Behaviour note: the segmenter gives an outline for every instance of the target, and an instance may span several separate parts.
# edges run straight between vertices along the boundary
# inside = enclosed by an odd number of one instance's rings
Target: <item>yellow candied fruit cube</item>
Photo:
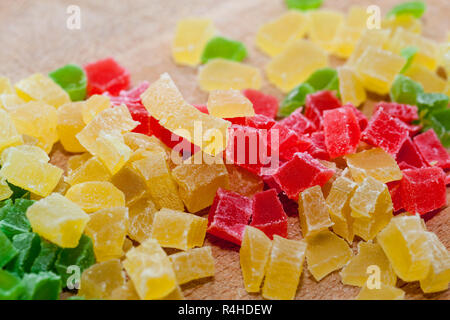
[[[373,267],[377,268],[380,282],[386,285],[395,286],[397,281],[397,277],[389,261],[380,245],[378,243],[364,242],[358,242],[358,254],[352,258],[346,266],[340,272],[342,283],[344,284],[363,287],[367,284],[369,275],[373,272],[370,268]]]
[[[421,21],[412,15],[404,14],[402,15],[398,15],[388,18],[382,20],[381,25],[383,29],[389,29],[393,33],[399,28],[418,34],[420,34],[422,30],[422,25]]]
[[[310,237],[319,232],[326,230],[333,225],[320,186],[316,185],[301,192],[299,197],[298,206],[299,215],[301,228],[303,237],[306,238]]]
[[[200,63],[203,50],[209,39],[213,37],[216,32],[213,22],[209,19],[195,18],[181,19],[177,24],[175,34],[172,44],[172,56],[176,63],[182,65],[195,66]]]
[[[123,246],[129,225],[128,212],[128,208],[124,207],[115,207],[111,208],[105,208],[90,214],[90,220],[86,226],[85,233],[92,238],[95,256],[97,261],[105,261],[122,257],[124,253],[123,250]]]
[[[403,300],[405,293],[404,291],[394,286],[388,285],[381,283],[379,288],[374,288],[370,289],[366,286],[362,287],[355,300]]]
[[[94,212],[102,209],[116,207],[125,207],[125,199],[124,194],[111,183],[104,181],[91,181],[77,184],[69,188],[65,196],[70,200],[78,204],[81,208],[87,212]]]
[[[86,152],[86,153],[79,154],[71,156],[67,161],[67,167],[68,175],[69,177],[72,173],[73,172],[81,166],[88,160],[92,157],[92,155]]]
[[[155,204],[150,196],[145,196],[138,200],[129,206],[129,220],[130,220],[128,232],[128,236],[132,239],[140,243],[141,243],[150,237],[152,225],[153,224],[154,214],[158,211]]]
[[[220,58],[217,58],[209,61],[199,69],[198,77],[198,81],[201,89],[205,91],[220,90],[227,90],[232,89],[241,90],[249,88],[252,89],[260,89],[262,81],[262,76],[260,70],[255,67],[241,63]]]
[[[394,217],[390,222],[377,236],[377,242],[381,245],[393,268],[398,277],[408,282],[426,279],[430,269],[430,262],[432,259],[432,252],[428,240],[424,223],[419,216],[405,216]]]
[[[42,237],[56,244],[61,247],[68,248],[73,248],[77,246],[80,239],[90,218],[78,205],[58,193],[54,193],[32,204],[27,210],[26,215],[34,232],[38,233]]]
[[[287,92],[291,90],[296,86],[306,80],[308,76],[316,70],[327,66],[328,62],[327,53],[316,44],[308,40],[301,39],[292,43],[282,52],[271,60],[265,67],[266,74],[270,82],[279,88],[282,92]]]
[[[72,186],[80,183],[92,181],[110,181],[111,175],[108,170],[103,164],[97,157],[91,157],[82,163],[75,169],[71,169],[68,175],[65,180]]]
[[[82,121],[86,124],[90,122],[100,113],[104,110],[109,108],[111,106],[109,97],[101,95],[94,94],[85,101],[84,100],[80,106],[80,109]]]
[[[0,110],[0,153],[5,149],[12,146],[17,146],[23,144],[22,136],[18,132],[11,118],[7,112],[1,109]]]
[[[140,300],[140,298],[137,293],[131,280],[127,280],[125,284],[112,290],[110,297],[111,300]]]
[[[81,115],[81,108],[84,102],[73,102],[71,103],[65,104],[58,108],[57,113],[58,120],[57,123],[57,130],[60,141],[66,151],[73,152],[85,152],[86,150],[79,142],[76,136],[84,127],[85,125]]]
[[[207,246],[204,247],[191,249],[187,251],[173,254],[168,257],[172,262],[174,271],[179,285],[198,279],[209,277],[213,277],[215,273],[215,263],[212,254],[211,247]]]
[[[134,152],[140,149],[150,151],[165,151],[166,147],[159,139],[154,136],[149,136],[144,134],[132,132],[128,132],[123,135],[125,143]]]
[[[201,147],[203,151],[207,152],[213,156],[223,151],[226,147],[226,135],[230,122],[215,117],[201,112],[191,105],[186,102],[170,76],[166,72],[142,94],[142,102],[151,115],[159,121],[162,126],[174,133]],[[196,142],[194,138],[198,136],[194,130],[202,129],[204,133]],[[220,76],[225,77],[225,75]]]
[[[307,239],[306,257],[308,268],[311,273],[317,281],[319,281],[330,273],[343,267],[352,258],[353,253],[347,242],[330,231],[323,231]]]
[[[353,179],[359,183],[369,176],[383,183],[400,180],[402,177],[402,173],[393,157],[382,149],[380,148],[372,148],[374,149],[365,150],[354,154],[348,155],[345,157]]]
[[[42,149],[32,146],[20,146],[18,147],[11,147],[5,150],[2,155],[2,166],[0,170],[0,176],[14,185],[43,197],[48,196],[54,189],[60,180],[63,173],[63,170],[53,165],[48,163],[48,157]],[[37,159],[38,151],[42,152],[47,158],[46,160],[41,154]]]
[[[3,93],[5,94],[0,94],[0,107],[8,111],[9,111],[15,108],[20,105],[25,103],[25,101],[23,100],[14,93],[9,94],[7,93]]]
[[[333,52],[337,56],[341,58],[346,58],[350,57],[353,52],[356,45],[361,35],[361,30],[354,29],[353,27],[346,25],[348,24],[343,24],[338,29],[332,42],[329,46],[329,50]]]
[[[354,235],[353,230],[353,219],[351,215],[350,201],[357,187],[357,184],[344,176],[339,176],[333,183],[330,192],[326,199],[327,206],[333,226],[332,227],[334,232],[348,241],[349,243],[353,242]]]
[[[161,299],[164,300],[185,300],[185,298],[183,294],[179,285],[177,285],[173,291],[163,298]]]
[[[246,226],[245,229],[239,254],[240,258],[240,264],[245,288],[247,292],[259,292],[266,270],[266,266],[270,256],[272,245],[272,241],[265,234],[265,233],[258,229],[250,226]]]
[[[6,77],[0,76],[0,94],[11,94],[15,93],[14,89],[11,84],[10,80]]]
[[[253,116],[255,115],[252,102],[248,99],[238,90],[214,90],[210,92],[208,99],[207,106],[210,115],[220,118],[231,118]]]
[[[348,60],[346,61],[345,65],[353,69],[354,69],[356,64],[368,46],[371,46],[377,48],[385,48],[386,44],[389,39],[390,32],[389,30],[373,29],[365,29],[362,33],[360,38],[356,44],[354,50]]]
[[[421,288],[424,293],[429,293],[443,291],[448,289],[448,285],[450,280],[450,255],[448,251],[445,246],[441,243],[438,237],[434,233],[430,232],[425,232],[428,239],[428,242],[431,253],[430,269],[427,276],[424,279],[420,280],[420,284]]]
[[[126,258],[123,262],[125,269],[130,277],[139,296],[142,300],[156,299],[160,299],[166,296],[174,290],[177,286],[176,277],[169,258],[155,239],[148,239],[139,246],[134,248],[127,252]]]
[[[130,164],[126,164],[111,178],[111,182],[120,190],[124,193],[125,199],[127,206],[137,201],[144,196],[147,188],[146,182],[142,175]]]
[[[262,295],[265,299],[280,300],[292,300],[295,296],[303,268],[303,264],[305,256],[306,246],[306,242],[303,240],[299,241],[286,239],[276,235],[273,236],[272,248],[266,268],[266,274],[262,290]]]
[[[84,270],[81,276],[80,287],[78,294],[86,299],[101,299],[110,300],[116,297],[114,293],[117,289],[124,287],[126,284],[126,277],[119,259],[112,259],[110,260],[97,263]]]
[[[324,49],[324,50],[331,51],[333,50],[333,41],[338,30],[340,29],[344,22],[344,17],[342,13],[334,11],[328,10],[316,10],[318,11],[313,11],[309,14],[310,20],[310,27],[308,31],[309,38],[315,43]]]
[[[261,26],[258,31],[256,37],[256,45],[265,53],[272,57],[275,56],[281,52],[291,43],[296,40],[303,38],[308,30],[309,26],[309,16],[301,13],[295,10],[291,10],[277,18]]]
[[[253,195],[259,192],[263,191],[264,184],[261,178],[245,169],[233,164],[226,164],[227,169],[229,177],[229,185],[228,190],[235,192],[247,197],[253,197]]]
[[[354,106],[358,106],[365,102],[367,97],[366,92],[363,86],[361,81],[357,78],[356,74],[348,67],[343,66],[337,69],[339,81],[339,87],[341,98],[343,104],[352,103]]]
[[[175,249],[186,250],[196,247],[202,246],[205,238],[207,225],[207,219],[191,214],[165,208],[163,208],[154,214],[151,233],[151,238],[157,240],[162,247],[177,248]]]
[[[8,184],[4,178],[1,178],[0,181],[0,201],[6,199],[8,199],[13,193]]]
[[[366,7],[355,6],[351,6],[348,11],[346,19],[346,23],[347,25],[359,30],[362,31],[367,28],[367,20],[369,16],[369,14]]]
[[[404,73],[405,76],[407,76],[413,80],[420,83],[423,87],[425,92],[444,92],[446,88],[447,82],[442,78],[435,72],[419,64],[413,63]]]

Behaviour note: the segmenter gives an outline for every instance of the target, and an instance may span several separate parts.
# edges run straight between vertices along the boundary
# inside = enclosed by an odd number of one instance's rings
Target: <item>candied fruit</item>
[[[251,226],[263,231],[271,240],[275,234],[276,234],[282,237],[287,237],[287,216],[274,188],[269,190],[263,191],[254,195],[253,200]]]
[[[328,211],[326,205],[325,199],[322,193],[320,186],[314,186],[307,189],[300,193],[299,198],[299,208],[298,206],[302,234],[304,238],[308,238],[322,231],[326,230],[333,225]]]
[[[119,94],[121,90],[125,90],[128,89],[130,82],[130,75],[128,71],[117,63],[113,58],[109,57],[97,61],[86,64],[84,67],[88,81],[87,86],[87,92],[89,96],[96,94],[101,94],[105,92],[108,92],[113,95]]]
[[[388,285],[381,283],[380,285],[380,289],[375,288],[370,290],[366,285],[362,288],[356,298],[356,300],[403,300],[405,293],[404,291],[394,286]]]
[[[210,92],[208,99],[207,106],[209,114],[216,117],[221,118],[232,118],[241,117],[254,116],[255,114],[252,103],[241,92],[237,90],[215,90]]]
[[[174,271],[179,285],[198,279],[215,276],[215,263],[212,254],[211,247],[206,246],[204,247],[191,249],[187,251],[173,254],[168,257],[172,262]]]
[[[85,126],[81,113],[83,102],[73,102],[62,105],[57,111],[58,120],[57,125],[57,130],[60,141],[66,151],[73,152],[85,152],[86,150],[79,142],[76,136]]]

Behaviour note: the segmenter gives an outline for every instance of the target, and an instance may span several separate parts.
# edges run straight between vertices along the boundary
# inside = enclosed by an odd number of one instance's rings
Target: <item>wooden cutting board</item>
[[[69,62],[81,64],[112,55],[131,72],[133,85],[143,80],[154,81],[164,72],[169,72],[188,101],[194,104],[205,103],[208,95],[197,87],[196,77],[197,69],[176,66],[171,59],[170,46],[176,22],[181,18],[191,16],[205,16],[213,19],[218,29],[223,35],[245,42],[249,51],[249,57],[245,62],[262,68],[270,59],[254,48],[254,37],[259,26],[286,11],[283,0],[113,0],[106,1],[94,0],[61,1],[48,0],[1,0],[0,5],[0,74],[17,81],[35,72],[46,73]],[[238,247],[208,236],[205,245],[211,245],[216,262],[216,274],[215,278],[192,282],[182,287],[187,299],[260,299],[260,294],[248,295],[244,289],[239,264]],[[334,272],[317,284],[305,266],[297,294],[297,299],[353,299],[358,292],[359,288],[342,285],[338,273]],[[448,17],[450,2],[446,0],[428,0],[428,9],[422,20],[424,25],[423,35],[443,42],[450,25]],[[426,223],[430,231],[434,231],[449,249],[450,243],[449,209],[445,209]],[[375,4],[380,6],[383,14],[398,1],[390,0],[346,0],[335,1],[327,0],[325,7],[346,11],[353,4],[364,6]],[[417,283],[405,284],[399,280],[399,286],[406,291],[406,299],[450,299],[449,291],[435,294],[423,295]],[[81,8],[81,30],[70,30],[66,27],[67,7],[73,3]],[[57,145],[52,153],[52,162],[64,168],[68,155]],[[292,215],[289,219],[289,238],[301,239],[298,217]],[[265,81],[262,90],[282,99],[282,94]],[[373,102],[369,100],[364,108],[367,114],[371,114]],[[343,63],[337,59],[331,58],[332,65]],[[371,97],[377,101],[381,97]]]

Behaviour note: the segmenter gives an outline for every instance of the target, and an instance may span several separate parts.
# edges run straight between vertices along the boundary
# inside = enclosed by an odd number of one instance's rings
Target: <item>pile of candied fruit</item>
[[[202,278],[215,277],[215,247],[203,245],[207,235],[238,246],[244,289],[268,299],[293,299],[296,295],[305,259],[310,274],[317,282],[339,269],[342,284],[362,288],[355,299],[403,299],[406,293],[397,286],[398,278],[405,282],[418,282],[424,294],[448,290],[450,275],[450,255],[443,242],[423,223],[447,206],[450,135],[450,42],[439,44],[422,36],[420,18],[425,10],[424,2],[407,2],[394,7],[381,22],[381,28],[368,28],[366,8],[352,6],[346,14],[319,8],[322,1],[286,0],[289,11],[259,27],[254,44],[271,59],[264,68],[268,81],[287,95],[281,101],[260,91],[262,76],[259,69],[242,62],[248,55],[245,44],[218,34],[211,20],[193,17],[178,22],[171,49],[175,63],[199,68],[198,85],[210,94],[205,105],[193,105],[186,101],[167,72],[152,83],[144,82],[130,89],[130,73],[110,57],[82,66],[70,64],[44,75],[38,72],[12,85],[7,77],[0,77],[0,299],[59,299],[63,291],[77,292],[68,299],[183,299],[183,284]],[[57,142],[70,155],[63,169],[52,163],[51,155]],[[370,115],[360,110],[369,91],[383,97]],[[288,215],[297,214],[302,237],[288,237]],[[330,54],[347,60],[337,70],[328,64]],[[376,280],[370,275],[374,268],[379,271]]]

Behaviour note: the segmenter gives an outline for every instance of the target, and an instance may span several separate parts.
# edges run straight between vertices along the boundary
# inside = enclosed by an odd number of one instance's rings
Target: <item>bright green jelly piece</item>
[[[443,109],[444,109],[448,106],[449,100],[448,96],[442,93],[425,93],[423,92],[418,94],[416,101],[417,102],[417,106],[422,117],[429,113]]]
[[[412,1],[410,2],[406,2],[399,4],[395,6],[387,13],[387,17],[402,15],[411,15],[416,18],[420,18],[424,13],[426,10],[426,5],[424,2],[420,1]]]
[[[206,63],[210,60],[217,58],[221,58],[229,60],[237,61],[239,62],[246,58],[247,54],[247,50],[244,44],[238,41],[233,40],[222,37],[214,37],[207,43],[202,54],[201,63]]]
[[[278,113],[278,116],[282,117],[286,117],[290,115],[294,111],[305,104],[306,97],[307,95],[315,92],[314,88],[310,84],[304,83],[296,87],[291,91],[288,94],[281,103]]]
[[[74,274],[74,270],[67,269],[71,266],[78,266],[80,270],[80,274],[86,269],[92,265],[96,262],[93,248],[93,244],[91,238],[85,235],[82,235],[76,248],[64,248],[61,250],[55,263],[55,269],[57,273],[61,276],[63,287],[67,287],[67,281],[70,276]]]
[[[414,58],[418,50],[418,48],[413,46],[409,46],[404,48],[403,48],[400,53],[406,60],[406,62],[401,71],[399,72],[402,73],[406,72],[411,65]]]
[[[34,202],[33,200],[21,199],[16,199],[13,204],[13,200],[8,199],[0,209],[0,230],[4,232],[11,240],[13,236],[18,234],[31,231],[31,227],[29,222],[25,214],[28,207],[32,205]]]
[[[33,273],[37,273],[47,271],[51,271],[53,268],[56,260],[61,248],[56,245],[45,240],[41,240],[41,248],[39,254],[34,261],[30,271]]]
[[[418,94],[425,92],[421,84],[412,80],[408,77],[400,74],[398,74],[395,79],[391,87],[390,92],[390,97],[393,102],[403,103],[405,104],[416,105]]]
[[[440,140],[444,146],[444,147],[449,148],[450,146],[450,109],[445,109],[437,111],[430,114],[425,121],[425,126],[424,131],[430,128],[434,129]]]
[[[285,0],[288,9],[295,9],[304,11],[317,9],[318,8],[322,6],[323,0]]]
[[[5,270],[0,270],[0,300],[17,300],[21,295],[24,289],[20,278],[13,274]]]
[[[305,82],[313,87],[315,91],[327,90],[331,90],[338,91],[339,89],[339,85],[338,74],[336,70],[332,68],[325,67],[317,70],[309,76]]]
[[[76,65],[72,64],[68,64],[64,66],[49,73],[49,77],[66,91],[69,95],[72,101],[77,101],[84,100],[86,96],[86,91],[87,83],[86,76],[84,70],[80,67]]]
[[[18,253],[17,249],[15,248],[9,238],[0,230],[0,268],[4,267],[7,263],[11,261]]]
[[[30,272],[32,264],[38,255],[40,251],[40,237],[35,233],[30,232],[26,233],[22,233],[14,236],[12,242],[13,246],[15,247],[18,252],[17,256],[8,263],[5,268],[21,277],[26,273]]]
[[[61,286],[61,277],[52,272],[42,272],[36,273],[25,274],[22,281],[23,286],[25,289],[21,299],[26,300],[56,300],[58,299],[62,289]]]

